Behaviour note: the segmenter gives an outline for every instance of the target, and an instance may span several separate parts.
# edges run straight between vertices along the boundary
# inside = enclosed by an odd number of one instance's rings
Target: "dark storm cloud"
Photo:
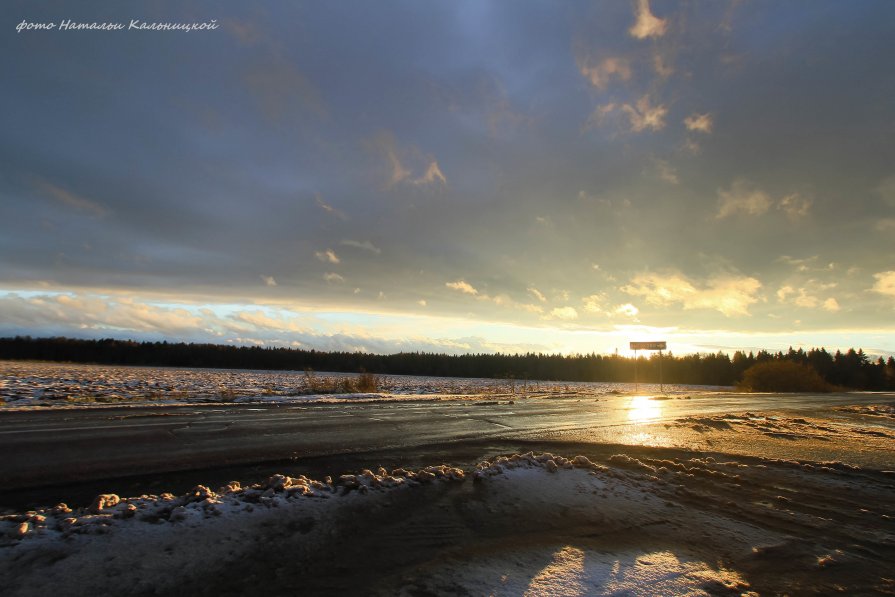
[[[2,25],[4,94],[0,100],[0,279],[8,289],[29,288],[43,280],[59,287],[137,289],[249,300],[291,301],[364,310],[414,310],[531,324],[615,326],[636,306],[643,324],[774,329],[783,321],[823,326],[872,325],[893,308],[888,294],[872,291],[878,275],[895,269],[890,235],[895,209],[885,188],[893,173],[892,43],[887,26],[895,10],[889,3],[563,3],[469,2],[286,3],[188,2],[137,8],[116,3],[13,3]],[[16,23],[67,19],[82,21],[217,21],[219,29],[201,32],[15,31]],[[460,280],[479,290],[476,296],[444,286]],[[812,260],[803,270],[792,260]]]

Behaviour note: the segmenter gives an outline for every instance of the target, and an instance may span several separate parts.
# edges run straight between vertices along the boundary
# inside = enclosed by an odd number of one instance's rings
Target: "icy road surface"
[[[556,440],[719,450],[815,460],[842,460],[876,468],[893,468],[892,454],[895,420],[837,408],[895,402],[894,395],[867,394],[805,395],[755,395],[712,393],[670,397],[634,395],[513,396],[508,399],[393,401],[334,404],[285,404],[207,405],[48,410],[0,410],[0,451],[7,456],[0,460],[0,479],[7,489],[71,482],[141,473],[155,473],[294,458],[320,456],[493,439]],[[759,442],[774,435],[794,441],[774,443],[774,453],[768,455]],[[738,426],[756,440],[745,442],[743,434],[723,433]],[[822,426],[808,420],[822,413],[828,421]],[[712,419],[725,414],[729,419]]]

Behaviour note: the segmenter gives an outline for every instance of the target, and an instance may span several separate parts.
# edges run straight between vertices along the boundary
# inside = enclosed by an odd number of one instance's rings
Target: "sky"
[[[316,2],[164,1],[149,3],[28,1],[4,3],[0,41],[0,334],[209,342],[368,351],[626,353],[630,340],[666,340],[673,353],[854,346],[876,355],[895,354],[895,12],[888,0],[803,0],[734,2],[469,0]],[[200,31],[139,28],[153,23],[206,24]],[[62,28],[65,22],[122,24],[119,30]]]

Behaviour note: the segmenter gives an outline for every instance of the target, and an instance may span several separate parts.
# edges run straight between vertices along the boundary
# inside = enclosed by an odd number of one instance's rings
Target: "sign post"
[[[660,390],[664,395],[664,385],[662,379],[662,351],[667,348],[666,341],[650,341],[646,342],[630,342],[630,349],[634,351],[635,355],[635,392],[639,386],[637,376],[637,350],[655,350],[659,351],[659,366]]]

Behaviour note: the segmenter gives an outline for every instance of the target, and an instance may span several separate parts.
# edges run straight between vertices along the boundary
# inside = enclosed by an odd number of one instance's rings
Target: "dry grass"
[[[378,375],[366,372],[362,372],[355,378],[348,377],[344,378],[319,378],[312,369],[305,369],[305,384],[304,393],[311,394],[363,393],[370,393],[379,392],[381,381]]]

